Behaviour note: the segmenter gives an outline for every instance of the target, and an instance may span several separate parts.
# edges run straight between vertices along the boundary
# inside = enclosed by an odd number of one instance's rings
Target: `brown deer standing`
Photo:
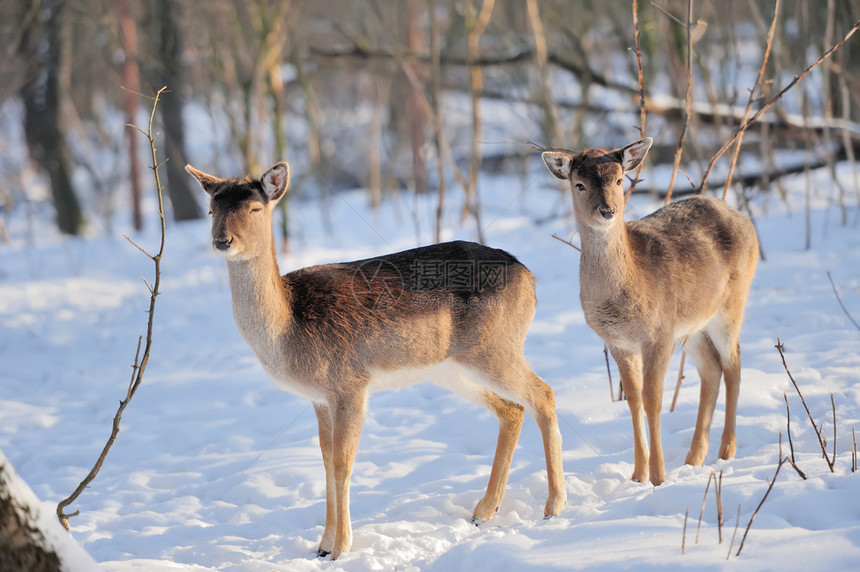
[[[658,485],[666,479],[660,433],[660,415],[664,380],[675,342],[681,341],[696,365],[701,379],[698,416],[686,464],[701,465],[708,451],[709,432],[723,374],[726,387],[726,414],[719,455],[721,459],[732,458],[736,451],[735,425],[740,379],[739,335],[748,291],[758,259],[758,241],[752,221],[720,200],[699,196],[669,204],[643,219],[626,223],[622,220],[625,203],[623,175],[640,166],[653,140],[646,137],[619,150],[591,149],[579,152],[547,151],[541,154],[552,175],[570,183],[576,220],[581,234],[580,297],[587,324],[605,341],[617,363],[632,416],[635,454],[633,479]],[[643,410],[647,416],[650,438],[650,460],[643,422]]]
[[[534,278],[529,270],[506,252],[467,242],[444,243],[359,261],[309,267],[281,276],[276,262],[271,212],[288,187],[289,167],[280,161],[258,179],[221,179],[186,166],[210,197],[213,247],[226,258],[236,325],[272,379],[282,388],[312,400],[318,421],[320,444],[326,476],[326,520],[318,555],[336,558],[351,547],[352,534],[349,511],[349,482],[370,392],[429,380],[491,409],[498,417],[500,426],[497,447],[485,496],[475,506],[473,523],[489,519],[501,504],[525,409],[535,417],[542,433],[549,489],[544,516],[558,515],[567,502],[553,390],[527,366],[522,349],[536,305]]]

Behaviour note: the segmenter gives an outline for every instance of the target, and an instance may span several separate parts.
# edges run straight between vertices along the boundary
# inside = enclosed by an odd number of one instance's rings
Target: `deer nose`
[[[615,213],[615,208],[613,207],[599,207],[599,212],[604,217],[602,218],[609,219],[613,217]]]
[[[233,241],[232,237],[226,240],[220,239],[213,239],[213,246],[216,250],[223,251],[229,250]]]

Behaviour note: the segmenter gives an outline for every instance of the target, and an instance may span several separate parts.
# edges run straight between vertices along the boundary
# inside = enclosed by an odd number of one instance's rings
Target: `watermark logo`
[[[408,285],[410,290],[417,292],[442,290],[446,291],[469,292],[480,293],[487,289],[497,289],[503,287],[506,281],[506,273],[507,267],[504,262],[472,260],[416,260],[412,262],[410,278]]]
[[[399,269],[393,264],[385,260],[376,259],[364,262],[354,272],[352,278],[352,291],[357,300],[370,309],[384,309],[392,306],[397,303],[403,294],[404,282]]]
[[[404,276],[396,265],[384,259],[372,259],[364,262],[356,268],[352,278],[352,292],[360,303],[370,309],[386,309],[399,302],[405,291],[411,293],[412,307],[429,306],[440,308],[444,306],[486,306],[489,302],[484,293],[488,290],[497,290],[504,287],[507,280],[507,264],[499,261],[426,259],[415,259],[409,267],[408,275]]]

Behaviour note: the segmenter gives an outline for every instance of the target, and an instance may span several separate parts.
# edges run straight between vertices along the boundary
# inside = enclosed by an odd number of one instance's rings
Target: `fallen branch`
[[[120,422],[122,414],[140,386],[150,355],[152,339],[155,305],[159,290],[161,275],[160,266],[165,244],[165,220],[163,208],[162,186],[160,180],[153,128],[154,117],[159,100],[166,87],[162,87],[154,97],[148,128],[146,132],[133,125],[129,125],[142,133],[149,141],[152,158],[152,169],[154,174],[158,201],[158,212],[161,224],[161,236],[160,249],[152,256],[126,236],[126,239],[153,261],[155,270],[155,280],[151,286],[144,280],[150,292],[150,301],[145,344],[142,356],[141,349],[143,337],[139,337],[130,379],[125,399],[120,402],[119,407],[113,419],[111,433],[109,438],[91,471],[78,486],[72,494],[58,503],[56,513],[60,523],[66,530],[70,532],[69,518],[79,515],[80,510],[68,514],[63,511],[69,504],[73,503],[97,476],[120,431]]]

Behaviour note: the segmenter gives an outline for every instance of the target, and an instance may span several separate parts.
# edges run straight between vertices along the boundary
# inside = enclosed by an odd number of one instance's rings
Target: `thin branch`
[[[723,506],[721,493],[722,491],[722,481],[723,473],[721,469],[718,480],[715,480],[715,489],[717,508],[718,541],[720,545],[723,540],[722,536],[723,514]]]
[[[702,504],[698,521],[697,529],[696,534],[695,543],[698,544],[700,531],[701,523],[705,508],[707,496],[710,486],[712,480],[716,481],[716,475],[714,471],[711,471],[707,482],[705,491],[703,497]]]
[[[831,391],[830,395],[832,407],[833,423],[833,456],[831,466],[831,472],[833,472],[833,465],[835,464],[837,455],[836,443],[837,435],[837,429],[836,410],[834,397]]]
[[[685,363],[686,351],[682,349],[682,352],[679,369],[676,385],[670,409],[670,412],[674,412],[682,381],[684,377],[683,373]],[[683,342],[682,345],[683,348]]]
[[[852,454],[852,472],[856,472],[858,468],[858,455],[857,448],[856,431],[854,427],[852,427],[852,437],[853,441]]]
[[[857,323],[851,315],[845,306],[840,297],[834,282],[831,275],[830,270],[826,273],[830,282],[836,298],[841,308],[848,318],[857,329],[860,330],[860,324]]]
[[[785,370],[796,390],[807,413],[809,419],[814,429],[820,445],[822,452],[831,472],[834,472],[835,457],[832,462],[827,452],[826,444],[821,433],[821,429],[816,424],[814,420],[796,381],[793,377],[786,363],[784,352],[784,347],[778,335],[778,344],[775,346],[778,350]],[[834,418],[835,416],[835,403],[834,405]],[[835,422],[834,424],[834,432],[835,430]]]
[[[762,499],[753,513],[747,525],[739,547],[736,556],[739,556],[742,550],[748,533],[754,520],[772,489],[775,483],[783,464],[789,458],[785,457],[780,460],[772,480]]]
[[[682,555],[685,554],[686,531],[689,512],[689,507],[686,508],[683,528],[682,535],[682,545],[681,547]]]
[[[129,237],[127,235],[123,234],[122,236],[136,248],[142,253],[146,256],[151,259],[155,258],[150,254],[133,240]]]
[[[794,462],[795,458],[792,439],[791,440],[790,421],[790,411],[786,393],[784,393],[784,399],[786,407],[787,425],[787,437],[789,442],[790,450],[791,461]]]
[[[806,480],[807,478],[805,474],[799,467],[796,463],[790,429],[790,411],[786,393],[784,393],[784,398],[786,406],[787,416],[787,433],[790,449],[790,459],[788,460],[790,464],[795,470],[802,479]]]
[[[64,509],[70,504],[74,502],[96,477],[118,436],[122,414],[140,386],[150,355],[152,340],[155,304],[159,291],[161,274],[160,263],[164,249],[166,228],[163,207],[162,187],[157,166],[158,165],[153,126],[155,112],[160,98],[166,87],[159,90],[154,98],[149,123],[148,131],[145,135],[149,141],[152,157],[152,162],[158,201],[158,212],[161,222],[161,241],[157,255],[151,256],[129,239],[136,246],[154,262],[155,280],[150,292],[150,302],[145,344],[142,356],[140,352],[141,346],[141,337],[139,337],[131,376],[125,399],[121,401],[112,422],[111,433],[96,462],[91,470],[75,489],[72,494],[58,503],[56,513],[61,525],[70,532],[69,518],[80,515],[80,511],[65,513]]]
[[[727,561],[730,558],[734,542],[737,532],[739,526],[739,522],[741,510],[741,505],[739,502],[737,512],[736,521],[736,525],[730,543],[729,548],[726,559]]]
[[[765,50],[759,72],[754,85],[750,92],[748,100],[741,123],[745,123],[748,119],[751,108],[756,99],[756,95],[762,83],[762,79],[764,74],[771,50],[780,6],[780,0],[776,0],[774,6],[771,24],[769,31]],[[731,162],[723,191],[722,199],[725,200],[732,181],[734,171],[739,155],[743,138],[743,132],[737,138],[737,142]]]
[[[571,242],[563,238],[562,238],[556,234],[553,234],[552,237],[570,246],[575,249],[581,253],[581,248],[577,246]]]
[[[778,93],[767,102],[747,121],[738,127],[735,133],[717,152],[712,158],[706,170],[699,188],[699,192],[706,187],[707,180],[713,167],[716,162],[725,152],[752,124],[756,122],[761,115],[768,110],[776,103],[793,87],[811,71],[829,57],[843,45],[860,27],[860,21],[857,21],[843,38],[833,46],[815,62],[809,66],[802,72],[796,76]]]
[[[603,352],[604,352],[605,359],[608,377],[610,391],[610,395],[611,401],[615,401],[614,396],[614,389],[612,380],[608,349],[606,344],[604,344]]]
[[[634,52],[636,56],[640,103],[640,124],[639,129],[641,138],[645,138],[646,126],[646,104],[644,82],[644,72],[642,62],[639,28],[638,13],[638,0],[633,0],[632,4],[632,8],[634,35]],[[644,161],[640,163],[629,187],[625,194],[625,204],[632,194],[636,185],[641,180],[640,176],[644,166]]]
[[[690,120],[692,101],[692,47],[693,45],[691,28],[692,24],[693,0],[688,0],[687,11],[686,31],[687,35],[687,57],[686,90],[684,114],[684,119],[674,159],[673,168],[665,200],[665,205],[670,202],[677,172],[679,168],[686,136]]]

